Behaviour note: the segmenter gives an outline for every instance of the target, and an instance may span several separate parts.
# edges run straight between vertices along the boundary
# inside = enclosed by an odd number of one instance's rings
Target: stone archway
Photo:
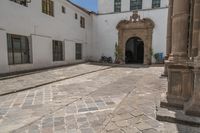
[[[133,14],[130,18],[130,20],[121,20],[118,24],[116,28],[118,29],[118,43],[121,50],[123,50],[123,55],[122,60],[125,64],[126,48],[126,43],[130,38],[135,37],[141,38],[142,41],[143,39],[144,47],[144,59],[143,64],[151,64],[152,45],[152,37],[154,25],[154,23],[151,19],[147,18],[145,18],[141,19],[137,12],[133,12]]]
[[[125,54],[125,63],[128,64],[143,64],[144,62],[144,43],[142,39],[138,37],[132,37],[134,38],[130,38],[126,43]]]

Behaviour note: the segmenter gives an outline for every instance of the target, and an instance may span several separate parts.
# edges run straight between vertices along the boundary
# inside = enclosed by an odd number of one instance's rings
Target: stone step
[[[184,106],[183,107],[184,103],[184,100],[178,99],[176,97],[172,98],[174,97],[167,98],[166,93],[162,93],[161,97],[160,106],[163,108],[176,108],[182,110],[183,110]],[[166,89],[167,91],[167,88]]]
[[[198,117],[186,115],[185,114],[183,110],[179,110],[172,108],[158,108],[156,114],[156,119],[160,121],[170,122],[173,123],[177,123],[190,126],[199,127],[200,127],[200,117]]]

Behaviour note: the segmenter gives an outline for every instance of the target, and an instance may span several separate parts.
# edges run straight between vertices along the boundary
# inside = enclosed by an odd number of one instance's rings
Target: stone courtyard
[[[160,66],[153,66],[131,65],[125,67],[96,65],[88,63],[67,67],[62,67],[50,70],[46,70],[27,74],[0,79],[0,133],[5,133],[9,132],[18,133],[196,133],[200,132],[200,128],[170,123],[161,122],[156,120],[156,111],[160,103],[160,95],[166,91],[167,87],[167,79],[160,76],[164,70],[164,68]]]

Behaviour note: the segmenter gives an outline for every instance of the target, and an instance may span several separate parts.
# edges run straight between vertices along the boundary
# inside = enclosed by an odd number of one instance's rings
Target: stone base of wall
[[[173,108],[182,109],[184,108],[184,99],[183,99],[180,97],[178,98],[174,96],[167,96],[166,92],[165,94],[164,92],[161,96],[161,99],[160,106],[164,108],[173,107]]]
[[[177,123],[191,126],[198,127],[200,126],[200,117],[190,116],[186,115],[183,110],[179,110],[174,108],[158,108],[156,114],[156,119],[160,121],[170,122],[173,123]]]
[[[194,79],[194,86],[192,96],[190,100],[184,104],[184,110],[186,114],[191,115],[199,116],[200,118],[200,69],[195,69],[194,71],[193,69]]]

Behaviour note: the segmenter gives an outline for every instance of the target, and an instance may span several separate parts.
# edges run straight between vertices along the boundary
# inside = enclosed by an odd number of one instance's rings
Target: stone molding
[[[129,17],[131,18],[128,20],[122,20],[117,24],[116,28],[118,31],[118,42],[120,47],[123,51],[123,62],[125,62],[125,50],[126,44],[129,39],[133,37],[139,37],[144,43],[144,64],[151,64],[151,58],[152,42],[152,38],[153,30],[155,26],[154,22],[150,19],[149,18],[145,18],[141,19],[140,14],[139,16],[138,12],[133,12],[133,15]]]

